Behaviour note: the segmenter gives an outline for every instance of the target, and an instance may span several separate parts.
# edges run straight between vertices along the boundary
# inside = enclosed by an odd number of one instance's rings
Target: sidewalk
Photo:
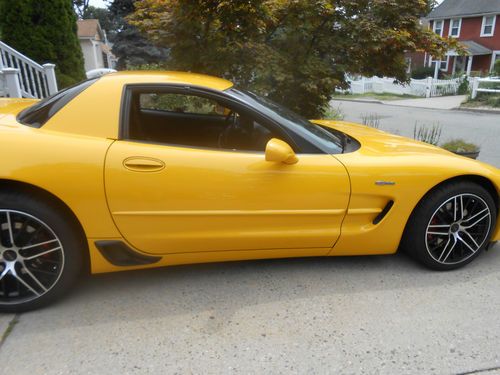
[[[426,98],[409,99],[387,100],[381,100],[367,97],[363,98],[348,98],[350,97],[343,98],[335,97],[334,100],[345,101],[351,101],[367,103],[375,103],[396,106],[409,107],[433,109],[450,110],[459,108],[462,103],[467,99],[467,95],[457,95],[455,96],[449,96]]]
[[[396,106],[413,107],[435,109],[449,110],[459,108],[462,103],[467,99],[467,95],[457,95],[455,96],[447,96],[427,98],[417,99],[407,99],[391,101],[384,101],[381,103]]]

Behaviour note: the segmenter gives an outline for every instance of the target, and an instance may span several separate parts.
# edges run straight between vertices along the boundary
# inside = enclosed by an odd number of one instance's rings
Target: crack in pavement
[[[8,324],[7,328],[6,329],[2,335],[0,339],[0,349],[12,331],[14,327],[19,321],[20,314],[15,314]]]
[[[478,374],[491,371],[500,370],[500,366],[496,366],[498,367],[494,367],[488,368],[480,369],[464,372],[456,374],[457,375],[465,375]]]

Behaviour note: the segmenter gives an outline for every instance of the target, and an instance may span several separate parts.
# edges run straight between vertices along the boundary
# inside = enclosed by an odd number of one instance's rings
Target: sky
[[[104,0],[90,0],[89,4],[96,7],[100,7],[102,8],[106,7],[106,4]]]

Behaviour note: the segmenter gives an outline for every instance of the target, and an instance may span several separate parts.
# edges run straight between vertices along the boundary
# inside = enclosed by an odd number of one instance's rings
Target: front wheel
[[[430,268],[438,270],[449,270],[461,267],[472,261],[489,243],[496,220],[496,207],[491,195],[483,188],[475,183],[467,182],[455,182],[438,187],[418,205],[411,217],[404,235],[402,246],[409,254]]]
[[[56,299],[71,287],[81,270],[84,248],[84,244],[67,218],[52,205],[27,194],[0,193],[0,312],[20,312],[40,307]]]

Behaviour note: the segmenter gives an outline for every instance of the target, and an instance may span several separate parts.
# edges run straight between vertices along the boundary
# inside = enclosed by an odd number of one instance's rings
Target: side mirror
[[[285,142],[276,138],[272,138],[272,139],[268,141],[265,151],[265,157],[266,161],[274,162],[278,162],[288,164],[294,164],[298,162],[298,158],[291,147]]]

